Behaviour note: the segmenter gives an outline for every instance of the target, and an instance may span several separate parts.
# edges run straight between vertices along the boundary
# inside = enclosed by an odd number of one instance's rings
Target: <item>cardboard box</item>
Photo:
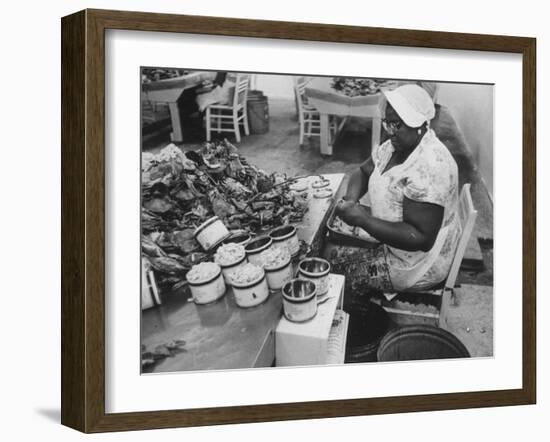
[[[345,353],[345,343],[347,332],[347,314],[340,310],[335,325],[339,331],[339,336],[334,335],[336,330],[333,326],[337,309],[342,307],[345,277],[341,275],[330,274],[329,281],[328,300],[319,306],[315,317],[304,323],[297,323],[289,321],[283,316],[276,329],[276,341],[275,345],[276,357],[276,366],[325,365],[331,361],[337,361],[343,364],[343,356],[339,358],[334,356],[335,340],[339,342],[336,347],[343,347]]]

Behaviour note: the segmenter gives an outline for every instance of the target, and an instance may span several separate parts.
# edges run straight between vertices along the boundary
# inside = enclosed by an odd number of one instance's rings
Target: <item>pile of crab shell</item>
[[[307,210],[307,203],[290,191],[285,178],[279,174],[269,174],[247,162],[235,146],[225,140],[220,142],[205,143],[200,150],[184,152],[174,144],[167,145],[157,155],[146,152],[142,154],[141,210],[142,255],[154,270],[158,286],[176,289],[185,284],[185,275],[192,265],[206,260],[211,257],[204,251],[194,237],[195,228],[213,216],[217,216],[230,231],[242,230],[254,234],[264,233],[278,226],[299,222]]]

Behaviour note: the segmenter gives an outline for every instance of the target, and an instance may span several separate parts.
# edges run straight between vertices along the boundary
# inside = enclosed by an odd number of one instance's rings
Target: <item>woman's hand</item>
[[[336,213],[343,221],[349,225],[354,226],[362,226],[367,218],[370,217],[370,210],[365,206],[349,201],[341,200],[338,204],[336,208]]]
[[[339,215],[344,212],[349,208],[355,205],[355,201],[349,201],[344,199],[340,199],[337,204],[336,209],[336,214]]]

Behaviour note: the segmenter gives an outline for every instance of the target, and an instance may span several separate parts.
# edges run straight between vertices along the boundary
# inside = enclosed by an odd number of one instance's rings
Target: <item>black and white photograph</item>
[[[425,78],[421,79],[350,77],[199,70],[185,67],[143,66],[140,73],[141,183],[141,374],[372,363],[434,359],[493,357],[493,84],[448,82]]]

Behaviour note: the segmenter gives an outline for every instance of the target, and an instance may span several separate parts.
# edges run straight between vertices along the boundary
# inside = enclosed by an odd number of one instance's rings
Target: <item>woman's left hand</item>
[[[338,201],[336,208],[336,214],[340,217],[341,213],[345,213],[345,211],[351,207],[355,206],[356,203],[352,201],[347,201],[343,199],[342,199]]]

